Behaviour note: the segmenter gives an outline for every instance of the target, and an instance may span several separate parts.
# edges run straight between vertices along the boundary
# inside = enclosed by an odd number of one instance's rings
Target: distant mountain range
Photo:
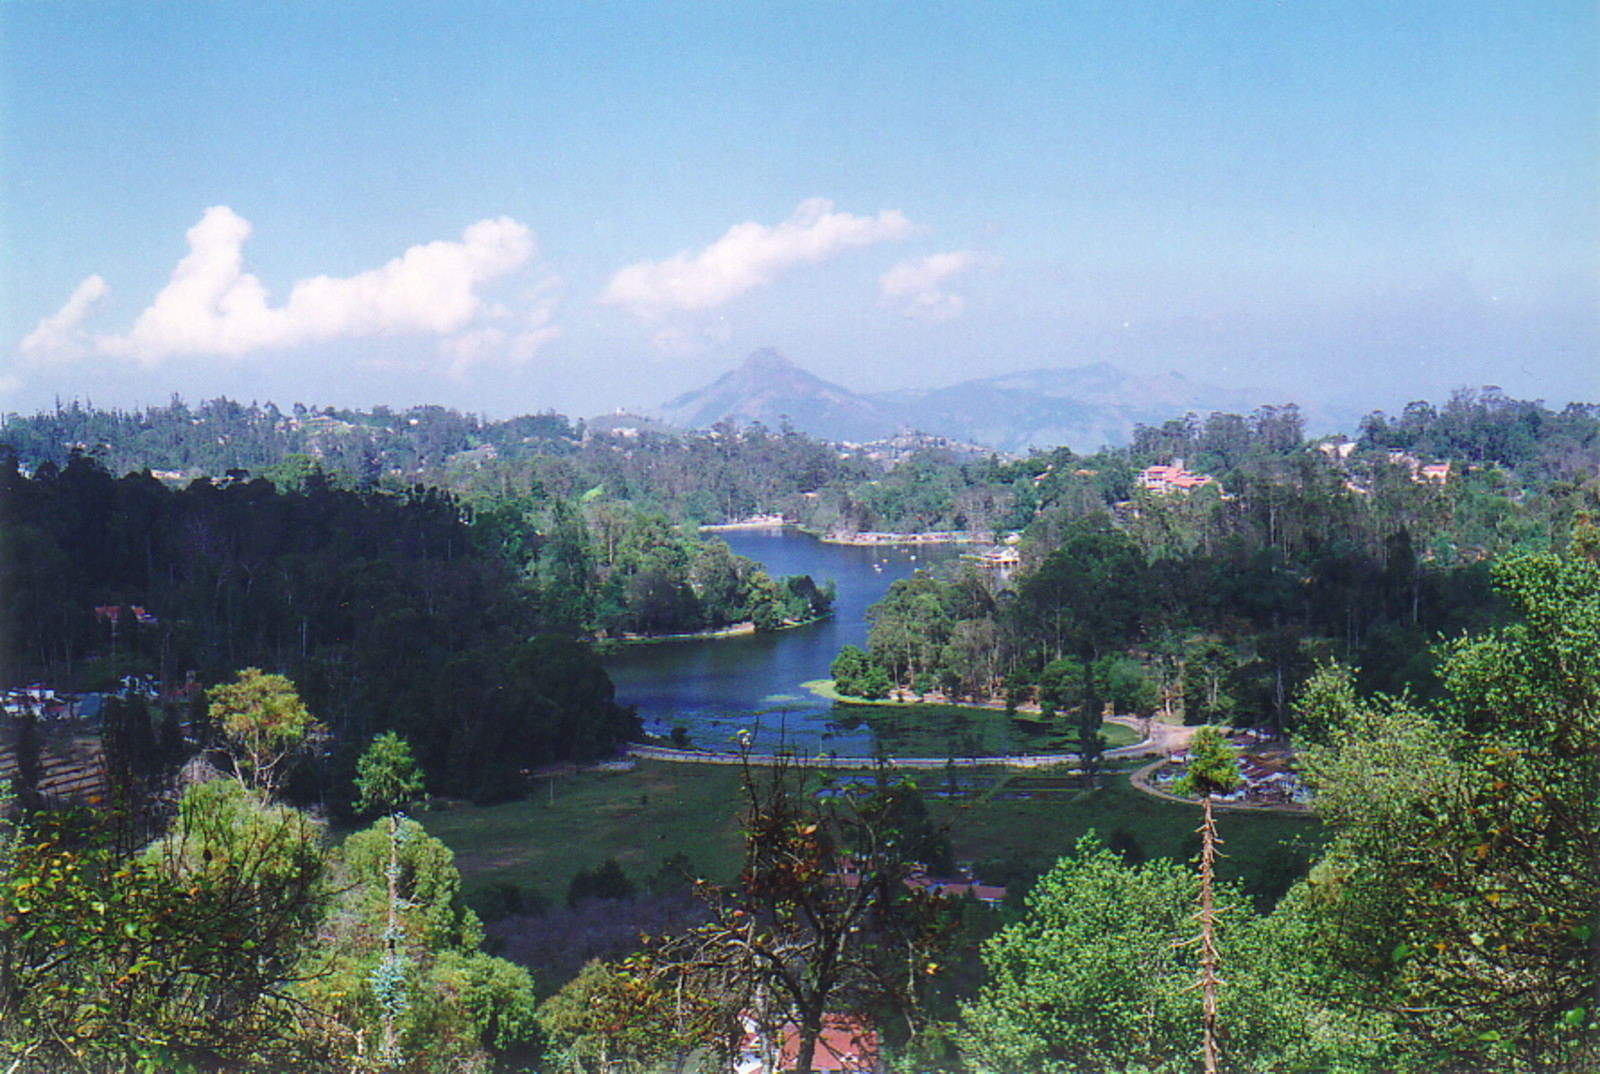
[[[1042,369],[968,381],[946,388],[859,394],[800,369],[778,351],[769,348],[753,352],[738,368],[651,411],[647,416],[672,426],[703,429],[725,420],[741,425],[758,421],[775,429],[784,419],[798,431],[826,440],[864,442],[914,430],[1012,453],[1064,445],[1083,452],[1127,443],[1136,424],[1157,424],[1192,411],[1203,414],[1217,410],[1246,412],[1260,403],[1243,394],[1200,384],[1175,373],[1152,377],[1134,376],[1104,362],[1076,368]]]

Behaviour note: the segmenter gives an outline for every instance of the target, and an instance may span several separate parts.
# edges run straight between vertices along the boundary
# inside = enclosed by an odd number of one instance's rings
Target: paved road
[[[750,763],[764,766],[782,762],[793,766],[838,769],[872,769],[879,765],[880,759],[875,757],[841,757],[825,750],[816,754],[744,755],[737,752],[685,750],[636,744],[628,746],[628,754],[638,758],[681,763],[732,764]],[[1078,764],[1078,754],[1069,752],[1047,754],[964,757],[889,757],[880,760],[891,769],[942,770],[948,767],[965,768],[986,767],[1041,768]],[[1152,723],[1147,729],[1140,726],[1143,722],[1127,717],[1113,717],[1109,721],[1147,731],[1151,736],[1138,743],[1104,751],[1105,758],[1134,757],[1165,753],[1170,744],[1170,736],[1160,733],[1167,725]]]

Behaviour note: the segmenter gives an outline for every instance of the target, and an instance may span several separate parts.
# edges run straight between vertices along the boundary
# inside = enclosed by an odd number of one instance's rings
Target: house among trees
[[[1007,894],[1007,889],[1003,886],[984,884],[970,877],[952,878],[930,877],[918,872],[907,879],[906,884],[915,889],[920,889],[935,897],[957,899],[971,897],[988,908],[997,909],[1003,905]]]
[[[1347,439],[1341,435],[1321,441],[1315,445],[1316,449],[1329,459],[1339,463],[1347,462],[1357,446],[1357,442]]]
[[[1192,473],[1184,468],[1183,459],[1175,459],[1171,465],[1153,465],[1139,472],[1135,480],[1138,487],[1156,494],[1186,493],[1215,483],[1215,479],[1209,475]]]
[[[1442,484],[1449,480],[1452,466],[1449,461],[1425,464],[1413,455],[1403,451],[1391,450],[1388,455],[1391,464],[1407,466],[1412,482],[1421,483],[1430,482]]]
[[[934,897],[956,899],[970,897],[987,907],[995,910],[1004,904],[1008,890],[1003,886],[984,884],[976,878],[970,868],[961,867],[959,877],[941,877],[929,875],[921,865],[913,865],[901,881],[906,888],[913,891],[923,891]],[[837,872],[837,881],[841,886],[853,889],[863,881],[854,858],[845,857]]]
[[[824,1015],[820,1033],[813,1048],[810,1069],[815,1072],[844,1072],[848,1074],[876,1074],[884,1070],[876,1030],[859,1017],[840,1014]],[[747,1028],[735,1074],[774,1074],[796,1070],[799,1065],[801,1035],[799,1026],[791,1022],[782,1027],[775,1049],[750,1022]],[[776,1052],[776,1070],[769,1073],[764,1064],[763,1055]]]
[[[1014,545],[1005,544],[992,547],[979,552],[962,554],[961,558],[974,563],[981,568],[1008,572],[1021,564],[1021,555]]]

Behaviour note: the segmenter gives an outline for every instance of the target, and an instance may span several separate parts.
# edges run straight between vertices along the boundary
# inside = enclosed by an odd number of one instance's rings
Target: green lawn
[[[641,762],[633,771],[571,775],[539,788],[531,799],[492,807],[461,806],[419,813],[418,820],[454,850],[468,891],[506,881],[560,900],[575,873],[614,856],[632,878],[642,879],[672,853],[683,852],[700,873],[714,879],[729,879],[737,869],[739,848],[740,771],[737,767]],[[1150,856],[1189,857],[1198,845],[1199,809],[1162,801],[1132,790],[1125,774],[1106,774],[1098,791],[1078,790],[1075,778],[1055,773],[957,770],[954,796],[946,773],[919,773],[915,778],[927,794],[931,813],[949,826],[958,860],[994,862],[996,871],[1022,875],[1045,868],[1091,827]],[[1315,840],[1319,827],[1313,819],[1283,815],[1222,813],[1219,822],[1226,856],[1220,867],[1224,878],[1243,878],[1252,889],[1280,888],[1305,854],[1294,851],[1294,841]]]
[[[1081,790],[1076,777],[1063,775],[1051,780],[1032,772],[1016,772],[1000,776],[979,794],[930,799],[930,809],[949,825],[958,859],[1043,867],[1067,852],[1092,828],[1108,841],[1115,837],[1126,847],[1134,847],[1146,857],[1191,858],[1199,849],[1200,808],[1157,799],[1133,789],[1126,772],[1104,774],[1097,790]],[[1320,838],[1320,824],[1311,817],[1281,814],[1218,812],[1218,828],[1225,845],[1218,868],[1221,879],[1242,881],[1251,891],[1277,891],[1304,868]],[[924,781],[924,790],[937,790],[937,782]]]
[[[680,851],[705,875],[722,879],[736,871],[738,858],[739,769],[735,766],[689,765],[643,762],[628,772],[590,772],[541,782],[530,799],[489,807],[459,804],[446,811],[430,810],[416,816],[429,832],[453,848],[468,891],[498,881],[536,888],[554,900],[562,898],[574,874],[614,856],[631,877],[640,878],[657,868],[665,857]]]

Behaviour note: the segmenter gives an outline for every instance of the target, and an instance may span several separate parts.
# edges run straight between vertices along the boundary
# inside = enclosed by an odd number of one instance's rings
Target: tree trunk
[[[821,1033],[822,1013],[819,1009],[814,1011],[809,1010],[801,1012],[801,1019],[798,1026],[798,1039],[799,1049],[793,1070],[795,1074],[811,1074],[816,1046]]]
[[[389,816],[389,862],[387,872],[387,926],[385,935],[386,957],[392,966],[397,960],[398,932],[398,814],[392,812]],[[393,1064],[397,1057],[398,1043],[397,1032],[392,1011],[385,1005],[383,1017],[383,1034],[381,1054],[385,1063]]]
[[[1217,987],[1220,982],[1216,972],[1218,960],[1214,933],[1215,917],[1213,894],[1215,847],[1221,841],[1216,837],[1211,795],[1208,791],[1203,798],[1204,818],[1201,830],[1202,838],[1200,909],[1198,917],[1201,925],[1200,947],[1201,963],[1200,985],[1203,999],[1202,1030],[1202,1056],[1205,1074],[1218,1074],[1217,1017]]]

